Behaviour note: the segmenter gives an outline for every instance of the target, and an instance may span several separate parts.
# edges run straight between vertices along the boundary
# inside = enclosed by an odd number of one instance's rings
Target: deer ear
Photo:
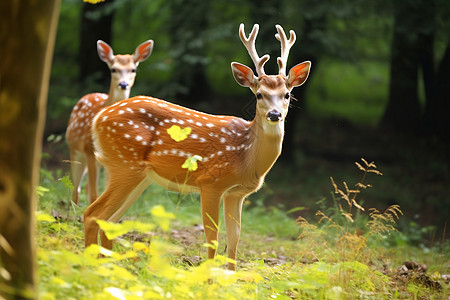
[[[145,60],[149,57],[152,52],[153,47],[154,43],[153,40],[147,40],[138,46],[135,51],[133,57],[135,63],[138,63]]]
[[[114,54],[112,48],[105,42],[101,40],[98,40],[97,43],[97,48],[98,54],[101,60],[105,62],[109,65],[111,64],[114,57]]]
[[[286,84],[287,84],[287,88],[290,90],[295,87],[302,85],[307,79],[309,74],[311,63],[310,61],[305,61],[292,67],[289,72]]]
[[[257,78],[254,74],[251,68],[239,63],[233,62],[231,65],[233,75],[236,81],[242,86],[251,88],[253,90],[256,86],[257,82]]]

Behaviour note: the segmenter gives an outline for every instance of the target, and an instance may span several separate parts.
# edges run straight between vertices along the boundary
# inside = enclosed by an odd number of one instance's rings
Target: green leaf
[[[59,181],[61,181],[64,185],[65,187],[70,189],[73,190],[74,188],[74,187],[69,177],[69,176],[66,175],[59,179]]]
[[[87,2],[93,4],[95,4],[106,1],[104,0],[84,0],[82,1]]]
[[[36,189],[36,195],[37,193],[38,197],[42,197],[45,193],[49,191],[49,189],[42,186],[38,186]]]
[[[37,215],[37,221],[40,222],[48,222],[53,223],[51,222],[56,222],[56,220],[53,216],[40,212],[38,212]]]
[[[203,158],[202,157],[198,155],[195,155],[191,157],[188,157],[184,163],[183,162],[182,168],[187,169],[191,172],[195,171],[199,168],[198,167],[197,161],[202,161]]]
[[[151,210],[151,214],[156,217],[172,219],[175,219],[175,214],[174,214],[170,212],[166,212],[164,207],[161,205],[155,205]]]
[[[297,207],[293,208],[287,211],[286,214],[288,214],[299,211],[305,210],[305,207]]]
[[[181,129],[182,128],[176,125],[174,125],[168,129],[167,130],[168,133],[172,139],[173,139],[177,142],[181,141],[187,138],[190,133],[191,133],[192,129],[193,128],[188,127]]]
[[[52,134],[47,137],[47,142],[50,142],[54,140],[56,136],[54,135],[56,134]]]
[[[211,248],[212,249],[217,250],[218,246],[218,241],[214,240],[212,241],[210,242],[212,243],[203,243],[203,245],[202,246],[207,248]]]
[[[169,230],[170,224],[170,220],[171,220],[175,219],[175,215],[173,213],[167,212],[165,210],[163,206],[161,205],[156,205],[158,206],[154,206],[151,210],[151,213],[158,223],[162,230],[166,231]]]
[[[136,221],[124,221],[121,223],[117,223],[109,222],[102,220],[97,220],[97,222],[100,227],[105,233],[106,237],[110,240],[112,240],[131,231],[146,232],[153,230],[155,226],[152,224],[147,224]]]

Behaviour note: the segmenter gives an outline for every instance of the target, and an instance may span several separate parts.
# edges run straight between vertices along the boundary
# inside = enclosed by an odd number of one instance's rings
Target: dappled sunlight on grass
[[[179,198],[156,186],[149,188],[135,206],[127,215],[124,222],[117,224],[101,222],[102,229],[117,241],[112,251],[94,245],[84,250],[83,241],[83,227],[79,217],[83,209],[61,202],[70,199],[70,181],[65,177],[56,180],[47,174],[39,189],[38,238],[39,299],[281,299],[412,298],[433,299],[448,292],[448,285],[441,285],[441,274],[448,274],[448,242],[432,248],[416,248],[408,245],[408,237],[396,231],[394,223],[400,215],[397,209],[363,211],[357,197],[369,187],[371,181],[361,181],[353,188],[346,184],[333,183],[330,188],[334,195],[331,205],[324,202],[318,222],[301,218],[297,224],[290,214],[304,209],[299,207],[288,212],[273,206],[266,207],[261,199],[255,198],[244,206],[241,242],[237,258],[238,272],[230,272],[223,267],[229,261],[224,255],[226,246],[223,219],[218,222],[220,241],[214,245],[206,245],[200,220],[199,198]],[[406,259],[427,264],[430,272],[419,273],[402,265]],[[377,172],[375,165],[362,161],[359,166],[365,175]],[[218,254],[215,260],[205,260],[208,247],[217,247]]]

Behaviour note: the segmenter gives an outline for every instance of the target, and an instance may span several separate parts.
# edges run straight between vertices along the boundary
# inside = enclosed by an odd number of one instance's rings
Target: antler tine
[[[277,62],[279,67],[279,74],[282,75],[286,75],[287,60],[289,55],[290,48],[292,47],[296,40],[296,35],[294,31],[290,29],[290,37],[288,40],[285,34],[284,30],[280,25],[276,25],[277,32],[278,32],[275,36],[278,41],[280,41],[281,45],[281,56],[277,58]]]
[[[259,25],[255,24],[248,38],[246,37],[244,29],[244,25],[242,22],[240,25],[239,32],[240,38],[242,42],[246,48],[256,68],[256,73],[257,71],[258,76],[265,75],[264,64],[269,60],[270,56],[267,54],[261,57],[259,57],[256,50],[255,43],[256,37],[259,31]]]

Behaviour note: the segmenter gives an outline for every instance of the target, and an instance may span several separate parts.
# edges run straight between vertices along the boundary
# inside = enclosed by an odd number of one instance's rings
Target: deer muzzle
[[[282,113],[276,110],[272,110],[267,113],[267,120],[271,121],[272,122],[278,122],[282,120]]]
[[[119,83],[119,88],[124,90],[128,88],[129,84],[123,81]]]

